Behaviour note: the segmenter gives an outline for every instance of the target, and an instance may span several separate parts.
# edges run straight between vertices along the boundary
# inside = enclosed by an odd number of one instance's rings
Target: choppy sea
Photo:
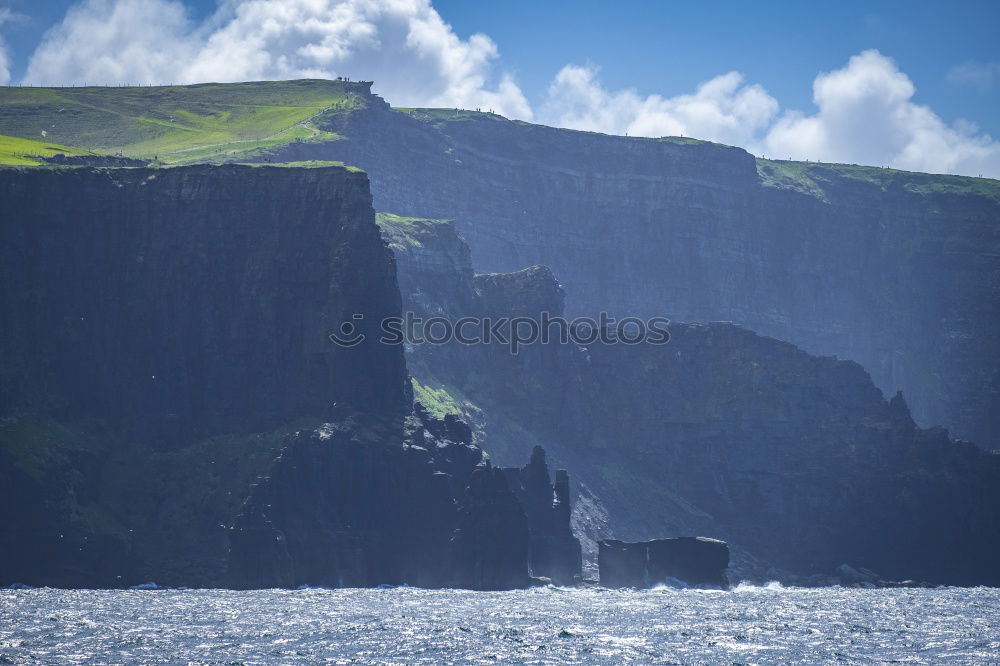
[[[229,591],[221,590],[73,590],[39,589],[0,591],[0,664],[261,664],[368,663],[387,664],[496,663],[557,664],[749,664],[794,663],[1000,664],[1000,589],[798,589],[773,586],[742,586],[729,592],[664,589],[632,591],[548,587],[505,593],[424,590],[409,588],[374,589]]]

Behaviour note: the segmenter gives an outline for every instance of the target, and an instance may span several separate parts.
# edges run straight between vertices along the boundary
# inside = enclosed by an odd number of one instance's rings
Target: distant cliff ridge
[[[374,95],[349,110],[331,110],[317,120],[324,129],[344,137],[337,141],[281,148],[276,156],[343,160],[369,171],[376,208],[404,215],[454,219],[469,244],[477,271],[506,272],[541,263],[550,267],[567,289],[566,312],[576,317],[605,310],[620,316],[667,316],[676,321],[730,321],[811,351],[860,362],[887,396],[903,389],[920,425],[940,425],[987,448],[1000,448],[1000,195],[1000,183],[986,179],[928,175],[873,168],[756,160],[743,150],[689,139],[626,138],[536,126],[488,114],[442,109],[392,110]]]
[[[942,425],[985,448],[1000,448],[1000,183],[996,180],[912,173],[867,167],[755,159],[741,149],[680,137],[647,138],[611,136],[530,125],[491,114],[451,109],[392,109],[363,82],[302,80],[132,88],[0,88],[0,125],[20,155],[0,155],[0,163],[37,164],[57,153],[74,156],[124,151],[127,157],[171,163],[218,161],[336,159],[368,170],[376,208],[403,215],[458,220],[479,271],[501,272],[547,264],[567,287],[567,314],[575,315],[607,310],[620,316],[666,316],[678,321],[729,321],[818,353],[860,362],[887,396],[903,390],[920,426]],[[35,141],[43,128],[52,144]]]

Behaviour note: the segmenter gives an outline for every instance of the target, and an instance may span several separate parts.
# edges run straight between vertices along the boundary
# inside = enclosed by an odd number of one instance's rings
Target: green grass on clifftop
[[[163,165],[256,161],[298,142],[326,142],[344,139],[328,128],[344,126],[341,116],[368,109],[372,101],[369,83],[314,79],[306,80],[227,83],[145,87],[0,87],[0,133],[0,166],[39,166],[44,158],[60,153],[68,156],[123,153],[125,157],[158,162]],[[865,166],[757,159],[757,169],[764,186],[798,191],[825,201],[832,185],[849,181],[871,185],[887,191],[902,188],[912,193],[981,196],[1000,202],[1000,180],[923,174]],[[447,133],[447,127],[474,124],[488,130],[505,125],[517,126],[526,131],[540,130],[578,134],[597,133],[545,128],[490,112],[439,108],[394,108],[394,112],[428,124]],[[614,137],[625,141],[670,143],[697,151],[702,146],[737,151],[743,150],[686,137]]]
[[[259,167],[298,168],[304,168],[309,169],[331,167],[341,167],[352,173],[364,173],[364,170],[338,161],[306,160],[306,161],[272,162],[255,162],[239,163],[244,166]]]
[[[505,117],[495,113],[461,109],[439,108],[415,108],[393,107],[394,111],[406,114],[416,119],[429,122],[453,122],[483,120],[488,121],[508,121]]]
[[[830,164],[814,162],[782,161],[757,158],[757,170],[765,186],[798,191],[826,201],[828,190],[840,180],[865,183],[885,191],[900,189],[913,193],[926,195],[945,194],[964,196],[981,196],[1000,203],[1000,180],[963,176],[919,173],[894,169],[848,164]]]
[[[313,122],[322,113],[341,106],[352,107],[367,88],[362,84],[323,80],[284,81],[149,87],[0,88],[0,126],[6,134],[26,139],[41,140],[107,153],[123,152],[125,156],[146,159],[157,157],[163,163],[186,163],[200,161],[228,161],[298,141],[336,140],[338,135],[320,130]]]
[[[380,212],[376,214],[376,221],[383,233],[392,251],[404,251],[411,248],[422,248],[427,235],[433,235],[435,226],[452,224],[452,220],[446,220],[410,217],[405,217],[389,213]]]
[[[41,141],[37,141],[15,137],[0,135],[0,165],[11,166],[35,166],[42,165],[44,159],[57,155],[76,156],[89,154],[89,151]]]
[[[548,127],[520,120],[513,120],[493,112],[450,108],[421,108],[393,107],[393,111],[405,114],[417,120],[429,123],[439,128],[451,123],[474,122],[509,122],[524,127]],[[686,146],[705,145],[722,146],[726,148],[734,148],[728,146],[690,137],[676,136],[647,137],[639,136],[625,136],[620,138],[635,141],[652,141]],[[564,132],[577,132],[587,134],[603,134],[598,132],[560,128]]]

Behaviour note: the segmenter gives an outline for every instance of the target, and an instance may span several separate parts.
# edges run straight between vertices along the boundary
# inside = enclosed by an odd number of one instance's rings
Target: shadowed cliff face
[[[198,166],[172,169],[0,169],[0,392],[0,571],[5,581],[74,586],[135,584],[150,579],[177,584],[220,584],[226,566],[226,531],[256,477],[266,472],[290,429],[356,410],[402,419],[410,404],[401,349],[365,343],[349,350],[333,346],[326,334],[344,317],[359,311],[371,321],[400,312],[394,262],[377,231],[365,175],[340,168],[314,169]]]
[[[529,527],[522,504],[508,485],[501,470],[492,467],[479,448],[469,443],[470,430],[430,418],[418,409],[418,415],[399,422],[354,418],[309,432],[295,433],[249,496],[231,528],[227,582],[236,587],[289,587],[303,584],[342,587],[406,584],[425,587],[459,586],[474,589],[514,589],[529,585]],[[569,531],[569,515],[560,526]]]
[[[887,578],[967,584],[998,584],[1000,573],[994,557],[1000,544],[1000,456],[951,440],[944,430],[916,428],[901,397],[887,401],[858,363],[813,356],[792,345],[728,324],[672,324],[667,345],[535,345],[512,357],[503,345],[417,347],[409,357],[410,368],[424,385],[438,386],[455,396],[451,407],[475,420],[486,450],[503,462],[521,460],[533,444],[543,444],[557,464],[568,467],[578,483],[575,520],[578,534],[591,540],[610,536],[630,540],[689,535],[719,537],[775,566],[803,574],[829,574],[842,562],[870,568]],[[406,295],[437,293],[431,309],[444,312],[469,291],[476,293],[478,313],[520,315],[560,311],[563,291],[546,268],[539,267],[514,273],[467,278],[471,270],[461,269],[442,288],[402,282],[405,309],[426,306]],[[419,276],[427,255],[396,251],[401,275]],[[423,248],[450,247],[455,239],[424,239]],[[441,236],[455,236],[453,225],[434,226]]]
[[[365,174],[341,168],[259,168],[229,165],[160,169],[0,169],[0,368],[0,582],[77,587],[133,585],[151,580],[163,585],[240,587],[401,584],[504,589],[528,585],[530,560],[553,537],[564,552],[579,545],[570,534],[566,477],[560,476],[558,507],[545,469],[526,485],[549,495],[550,520],[530,523],[518,495],[471,441],[470,427],[451,416],[440,421],[413,407],[402,347],[379,344],[379,321],[401,313],[394,259],[378,233]],[[355,347],[337,347],[327,336],[343,321],[352,321],[367,338]],[[546,513],[535,492],[530,508],[534,515]]]
[[[336,403],[379,413],[408,410],[402,350],[373,343],[375,335],[353,350],[334,346],[326,336],[342,321],[362,312],[369,327],[400,308],[393,261],[377,234],[365,175],[340,168],[303,169],[235,166],[165,169],[4,169],[0,175],[0,243],[2,396],[5,410],[27,407],[64,419],[91,418],[124,438],[175,448],[215,434],[265,431],[300,417],[322,415]]]
[[[616,137],[533,126],[489,115],[441,110],[394,112],[373,96],[363,111],[330,114],[324,126],[348,138],[317,146],[292,146],[289,155],[340,159],[369,171],[376,208],[408,215],[455,219],[469,244],[477,271],[510,271],[536,264],[547,264],[567,288],[567,313],[575,316],[607,310],[621,317],[663,315],[679,321],[732,321],[757,332],[792,342],[812,353],[834,355],[861,363],[887,395],[903,389],[920,425],[943,425],[987,448],[1000,447],[1000,223],[1000,187],[983,180],[855,168],[758,162],[743,150],[705,143]]]
[[[546,473],[521,487],[508,485],[506,470],[495,468],[472,442],[469,427],[453,418],[434,419],[419,409],[409,416],[353,413],[325,423],[304,422],[266,433],[213,438],[178,450],[154,450],[89,435],[84,429],[20,416],[3,418],[0,426],[0,582],[72,587],[119,587],[152,581],[168,586],[255,588],[300,586],[361,587],[383,584],[482,589],[510,589],[528,586],[530,570],[572,583],[580,575],[579,544],[571,535],[566,475],[557,478],[557,501]],[[525,513],[548,516],[549,520],[529,520]]]

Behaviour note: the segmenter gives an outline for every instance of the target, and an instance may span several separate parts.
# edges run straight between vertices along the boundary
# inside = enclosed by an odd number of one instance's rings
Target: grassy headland
[[[352,108],[367,91],[366,84],[321,80],[284,81],[145,87],[0,88],[0,132],[13,137],[50,141],[75,150],[111,154],[121,151],[126,157],[161,161],[166,164],[234,160],[297,141],[322,141],[338,139],[337,135],[320,130],[312,121],[322,112],[342,106]],[[0,156],[6,165],[12,157]]]

